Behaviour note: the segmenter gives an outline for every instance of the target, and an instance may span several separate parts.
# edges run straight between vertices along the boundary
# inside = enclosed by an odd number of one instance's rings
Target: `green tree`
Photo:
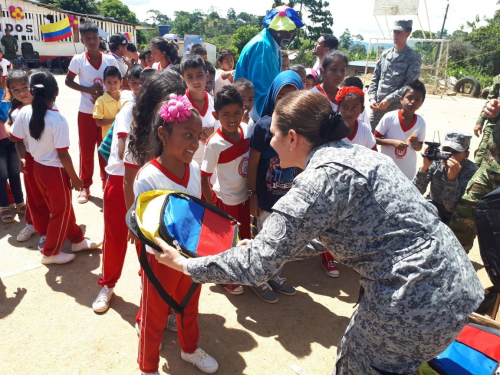
[[[77,0],[79,1],[71,0],[38,0],[38,2],[47,5],[53,6],[65,10],[85,14],[95,14],[99,13],[97,4],[96,4],[95,0]]]
[[[140,24],[135,14],[123,3],[119,0],[103,0],[97,3],[101,14],[105,16],[126,22],[134,24]]]
[[[253,26],[248,25],[240,27],[236,31],[232,37],[232,43],[237,49],[240,54],[242,50],[249,41],[260,32],[260,29]]]
[[[366,47],[362,44],[356,43],[357,44],[353,44],[349,50],[350,59],[354,61],[357,60],[362,60],[366,59],[366,55],[367,55],[366,51]]]
[[[228,20],[235,20],[237,19],[235,10],[233,9],[235,8],[229,8],[227,14],[227,16],[226,16]]]
[[[172,32],[183,38],[185,34],[198,35],[204,35],[204,31],[205,27],[204,19],[205,15],[199,10],[195,10],[194,12],[178,11],[174,12],[175,19],[172,23]]]
[[[340,36],[339,41],[339,46],[340,48],[345,50],[349,50],[353,44],[353,38],[349,30],[349,29],[346,28],[342,35]]]
[[[157,10],[152,9],[147,12],[148,18],[145,20],[147,24],[147,22],[150,21],[150,25],[153,26],[162,25],[166,25],[170,23],[171,19],[166,15]]]

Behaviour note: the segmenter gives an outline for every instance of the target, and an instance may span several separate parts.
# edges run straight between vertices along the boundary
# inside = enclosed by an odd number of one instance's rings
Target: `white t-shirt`
[[[209,94],[205,92],[205,108],[201,109],[197,107],[191,99],[189,94],[189,90],[186,90],[185,98],[189,99],[193,106],[199,113],[202,119],[202,128],[205,129],[210,128],[214,128],[216,121],[213,115],[214,109],[214,100]],[[201,165],[203,158],[204,151],[206,142],[200,140],[198,150],[194,153],[193,159],[200,165]]]
[[[328,96],[321,87],[322,86],[318,85],[316,86],[310,90],[310,91],[319,93],[326,97],[329,100],[332,107],[334,111],[338,111],[338,104],[334,102],[332,102]]]
[[[109,156],[108,163],[105,169],[108,175],[123,176],[125,171],[124,161],[119,158],[118,151],[118,138],[121,137],[129,137],[128,136],[133,118],[132,112],[136,102],[128,102],[121,108],[116,117],[114,123],[110,154]]]
[[[8,71],[8,67],[12,64],[7,59],[3,58],[0,61],[0,66],[2,69],[3,70],[2,75],[3,77],[7,76],[9,72]]]
[[[45,128],[39,140],[35,140],[30,134],[29,127],[29,123],[32,116],[32,109],[31,105],[25,105],[19,112],[11,129],[11,134],[16,141],[19,141],[27,139],[30,152],[36,162],[48,166],[59,167],[63,167],[57,152],[69,149],[70,142],[69,135],[69,127],[66,119],[56,110],[52,109],[48,109],[44,118],[45,122]]]
[[[375,130],[375,136],[390,139],[400,140],[406,142],[413,133],[420,143],[423,143],[425,139],[425,131],[426,125],[424,119],[420,116],[415,114],[414,122],[409,127],[405,127],[401,114],[402,110],[396,110],[387,113],[383,116]],[[394,146],[381,146],[381,153],[387,155],[393,159],[396,164],[409,179],[413,180],[417,171],[417,154],[414,148],[410,145],[403,151],[399,151]]]
[[[371,127],[365,123],[357,119],[354,131],[351,136],[349,136],[343,139],[346,142],[352,144],[356,144],[364,146],[370,149],[372,149],[376,146],[376,142],[374,137],[371,131]]]
[[[106,90],[104,83],[103,75],[104,71],[107,66],[114,66],[120,69],[116,59],[111,55],[100,53],[100,63],[96,66],[92,65],[88,57],[88,53],[86,52],[75,55],[72,59],[68,68],[70,74],[78,77],[80,85],[87,87],[91,87],[96,83],[102,84],[104,90]],[[94,105],[91,100],[92,98],[90,94],[81,92],[81,99],[79,109],[80,112],[89,114],[93,114]]]
[[[128,67],[126,63],[125,62],[124,58],[117,55],[111,52],[109,52],[108,55],[111,56],[117,61],[119,69],[121,73],[121,78],[124,79],[128,71]]]
[[[160,63],[156,62],[154,64],[153,62],[152,68],[157,70],[160,71],[172,68],[173,66],[173,65],[171,62],[166,68],[162,69],[161,68]]]
[[[371,132],[371,124],[369,116],[366,110],[366,109],[359,115],[358,119],[366,124],[367,124]]]
[[[223,134],[221,128],[214,132],[208,141],[203,158],[201,169],[201,175],[210,176],[216,171],[217,177],[213,190],[219,198],[227,205],[237,205],[244,202],[248,199],[247,191],[248,189],[247,176],[249,149],[249,143],[250,139],[247,125],[243,123],[239,125],[241,133],[239,142],[234,142]]]
[[[214,94],[216,94],[223,86],[230,85],[232,84],[231,80],[222,78],[222,73],[225,73],[225,71],[221,69],[217,69],[216,71],[216,75],[214,85]]]
[[[131,90],[124,90],[120,92],[120,100],[122,107],[126,102],[130,102],[135,100],[136,96]]]

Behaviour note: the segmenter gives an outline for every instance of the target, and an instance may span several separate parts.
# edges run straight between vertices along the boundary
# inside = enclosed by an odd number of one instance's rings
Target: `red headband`
[[[339,103],[342,101],[347,94],[355,94],[360,95],[364,103],[364,91],[356,87],[346,87],[344,86],[339,89],[336,95],[335,100]]]

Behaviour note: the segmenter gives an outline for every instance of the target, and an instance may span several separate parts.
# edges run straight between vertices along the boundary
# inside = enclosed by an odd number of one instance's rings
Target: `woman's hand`
[[[155,237],[155,241],[161,249],[163,253],[155,252],[155,257],[159,263],[161,263],[167,266],[180,272],[183,272],[183,267],[185,262],[187,262],[187,259],[180,255],[179,251],[169,245],[164,241],[161,238]]]

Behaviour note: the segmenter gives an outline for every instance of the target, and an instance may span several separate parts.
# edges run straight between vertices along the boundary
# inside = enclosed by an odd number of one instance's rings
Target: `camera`
[[[426,145],[428,145],[428,148],[423,156],[427,158],[432,161],[439,160],[448,160],[451,156],[451,152],[447,152],[439,150],[440,144],[441,143],[435,142],[425,142]]]

